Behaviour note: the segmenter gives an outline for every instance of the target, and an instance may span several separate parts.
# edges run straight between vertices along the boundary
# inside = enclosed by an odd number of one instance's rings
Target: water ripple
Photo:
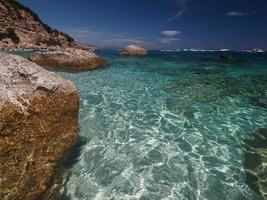
[[[81,106],[79,115],[81,134],[87,142],[80,151],[79,160],[70,168],[65,173],[63,185],[60,192],[65,194],[74,200],[91,199],[99,200],[112,199],[156,199],[196,199],[201,200],[208,199],[221,200],[228,199],[261,199],[246,183],[246,175],[244,167],[244,154],[241,141],[243,137],[261,127],[266,127],[267,112],[263,105],[257,102],[251,103],[250,96],[263,98],[267,91],[261,84],[266,84],[263,77],[254,78],[251,74],[249,79],[241,77],[231,78],[232,74],[238,74],[251,73],[248,68],[239,68],[235,70],[229,66],[223,70],[208,68],[209,63],[205,64],[205,71],[188,67],[191,63],[180,63],[166,57],[154,61],[150,57],[138,60],[116,57],[112,57],[113,61],[111,67],[106,69],[78,74],[60,73],[65,77],[74,81],[80,91],[81,99]],[[253,87],[246,81],[253,82]],[[233,82],[238,85],[232,87]]]

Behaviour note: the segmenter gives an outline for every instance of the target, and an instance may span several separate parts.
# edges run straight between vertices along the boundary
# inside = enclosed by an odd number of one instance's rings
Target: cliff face
[[[5,200],[29,200],[38,199],[39,195],[45,191],[52,175],[59,160],[63,155],[75,142],[78,136],[77,131],[78,119],[79,95],[73,84],[69,81],[65,80],[54,73],[45,70],[39,66],[19,56],[5,54],[0,52],[0,199]]]
[[[28,8],[22,5],[18,2],[14,0],[0,0],[0,49],[9,48],[35,48],[42,47],[46,48],[53,47],[72,47],[77,48],[86,49],[86,47],[75,42],[73,38],[66,34],[53,29],[46,24],[43,23],[35,13]]]

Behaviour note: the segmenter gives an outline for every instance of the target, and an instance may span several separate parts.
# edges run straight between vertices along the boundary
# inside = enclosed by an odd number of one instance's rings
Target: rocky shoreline
[[[1,42],[0,40],[0,51],[6,52],[21,51],[34,51],[38,52],[41,51],[41,52],[45,51],[58,51],[62,49],[70,48],[70,47],[66,46],[48,46],[42,45],[44,46],[34,45],[23,45],[25,44],[19,45],[6,45],[8,46],[1,45],[2,40]],[[87,51],[92,52],[93,52],[96,50],[92,47],[84,45],[79,45],[81,46],[71,47],[71,48],[78,49]]]
[[[40,19],[36,13],[14,0],[0,0],[0,49],[6,51],[18,49],[19,50],[28,49],[49,48],[47,49],[68,48],[66,47],[87,50],[92,49],[89,46],[83,45],[75,41],[72,37],[67,34],[52,28],[46,24]]]

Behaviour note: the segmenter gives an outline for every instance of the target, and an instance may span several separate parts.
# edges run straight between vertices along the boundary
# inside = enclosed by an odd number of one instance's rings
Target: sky
[[[35,11],[43,21],[52,27],[67,33],[73,37],[79,42],[92,45],[102,49],[120,49],[129,44],[134,44],[139,45],[148,49],[179,49],[190,48],[213,49],[225,48],[232,49],[246,49],[257,48],[267,49],[267,0],[20,0],[18,1]]]

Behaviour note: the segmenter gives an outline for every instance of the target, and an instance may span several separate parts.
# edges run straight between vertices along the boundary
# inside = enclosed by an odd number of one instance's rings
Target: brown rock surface
[[[0,49],[8,50],[9,49],[21,49],[30,47],[37,48],[41,47],[42,48],[65,47],[70,47],[84,49],[90,49],[89,47],[76,43],[73,38],[66,34],[53,29],[46,24],[43,23],[37,15],[37,14],[32,11],[15,0],[0,0],[0,41],[6,38],[9,38],[13,40],[14,44],[7,47],[0,44]]]
[[[42,52],[38,52],[34,54],[30,57],[30,60],[38,64],[39,65],[46,67],[57,67],[66,69],[79,70],[84,70],[93,69],[106,65],[106,61],[104,60],[100,57],[95,54],[95,53],[83,50],[70,48],[66,48],[68,49],[63,49],[55,51]]]
[[[75,142],[77,138],[77,115],[79,103],[79,96],[73,84],[52,72],[47,71],[35,64],[21,57],[4,53],[0,53],[0,200],[29,200],[38,199],[39,195],[44,192],[59,160],[63,155]]]
[[[144,49],[138,46],[134,45],[130,45],[126,47],[121,53],[122,55],[127,56],[147,56],[148,54],[148,52]]]

